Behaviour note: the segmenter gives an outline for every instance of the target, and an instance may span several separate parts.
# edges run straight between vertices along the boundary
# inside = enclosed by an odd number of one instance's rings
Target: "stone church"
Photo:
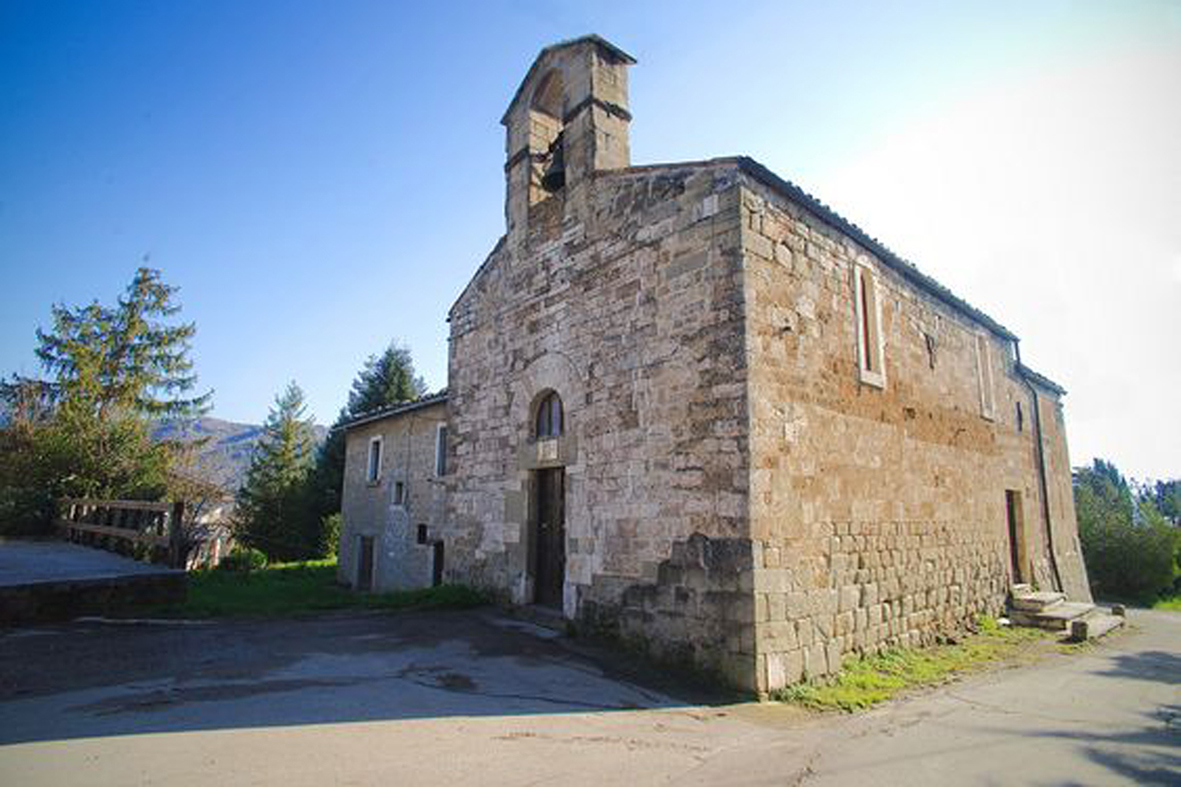
[[[1078,539],[1059,386],[1022,363],[1017,335],[927,276],[808,193],[746,157],[635,166],[629,156],[628,54],[595,35],[542,49],[506,110],[506,230],[450,309],[449,379],[446,393],[358,418],[348,426],[340,579],[361,588],[383,590],[457,581],[489,590],[508,603],[548,607],[560,616],[642,642],[659,657],[692,663],[740,687],[764,692],[837,669],[845,656],[893,645],[918,645],[1002,609],[1012,584],[1020,582],[1090,600]]]

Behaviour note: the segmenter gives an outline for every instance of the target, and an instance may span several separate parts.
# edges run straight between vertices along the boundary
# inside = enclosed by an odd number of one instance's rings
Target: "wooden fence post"
[[[169,527],[169,563],[170,567],[184,569],[183,525],[185,509],[185,501],[176,501],[172,509]]]

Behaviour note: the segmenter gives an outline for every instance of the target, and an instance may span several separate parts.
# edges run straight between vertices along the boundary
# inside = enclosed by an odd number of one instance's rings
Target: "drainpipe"
[[[1053,537],[1043,442],[1043,436],[1040,418],[1039,396],[1034,384],[1020,371],[1023,367],[1020,356],[1019,341],[1014,340],[1014,345],[1018,375],[1026,385],[1032,397],[1032,420],[1036,443],[1036,456],[1043,522],[1045,530],[1051,567],[1057,590],[1061,592],[1064,587],[1060,576]]]

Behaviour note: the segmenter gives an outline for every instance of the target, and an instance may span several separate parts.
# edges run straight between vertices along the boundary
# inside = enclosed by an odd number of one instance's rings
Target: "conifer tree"
[[[199,415],[207,411],[211,392],[188,398],[181,395],[193,390],[196,380],[188,353],[196,329],[194,323],[169,324],[163,321],[179,312],[180,306],[172,300],[178,288],[163,283],[158,270],[140,267],[115,308],[104,307],[96,301],[82,308],[70,308],[63,305],[52,306],[53,330],[37,330],[37,354],[44,368],[56,378],[60,406],[79,410],[101,422],[131,415],[153,417]]]
[[[342,425],[363,414],[420,398],[426,393],[426,384],[415,372],[410,350],[393,340],[383,353],[369,357],[353,382],[346,407],[341,410],[332,430],[318,452],[315,466],[309,478],[309,512],[320,523],[323,518],[339,512],[345,460],[345,437]]]
[[[283,560],[300,559],[315,555],[319,548],[315,535],[307,532],[305,506],[307,477],[313,461],[314,438],[311,421],[305,418],[306,407],[303,392],[293,380],[277,398],[270,412],[246,475],[246,479],[237,496],[236,533],[238,540],[246,545],[260,549],[272,559]]]
[[[348,413],[351,418],[397,403],[411,401],[420,397],[427,391],[423,379],[416,375],[409,349],[396,342],[392,342],[381,355],[370,356],[353,383],[348,402]]]
[[[191,396],[196,380],[188,354],[195,324],[170,322],[180,309],[174,297],[178,289],[163,282],[159,270],[141,267],[114,308],[95,301],[84,307],[52,306],[52,328],[37,331],[37,354],[50,379],[41,381],[15,379],[1,393],[35,402],[41,411],[35,420],[17,418],[5,426],[5,441],[17,446],[0,469],[0,514],[8,506],[10,516],[44,518],[52,498],[64,496],[154,498],[165,494],[175,447],[152,440],[152,419],[164,416],[191,416],[207,411],[211,393]]]

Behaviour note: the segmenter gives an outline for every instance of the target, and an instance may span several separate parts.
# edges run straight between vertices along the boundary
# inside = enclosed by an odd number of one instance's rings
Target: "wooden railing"
[[[81,499],[62,499],[58,505],[58,514],[53,523],[65,540],[167,564],[173,567],[184,568],[185,552],[183,533],[185,502],[159,502]]]

